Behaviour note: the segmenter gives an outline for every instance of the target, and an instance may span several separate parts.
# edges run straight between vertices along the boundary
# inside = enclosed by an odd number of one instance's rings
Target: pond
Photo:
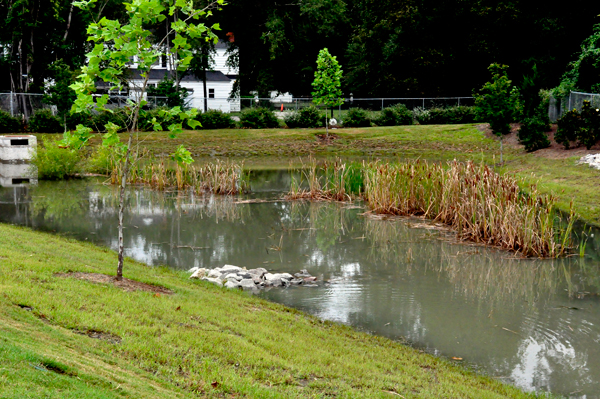
[[[264,267],[271,271],[295,273],[305,268],[319,279],[318,287],[293,287],[260,292],[261,297],[312,313],[321,318],[351,325],[364,331],[408,343],[431,353],[460,361],[489,375],[531,391],[547,391],[575,398],[600,398],[600,232],[596,230],[587,242],[586,256],[555,260],[518,260],[511,253],[478,246],[454,243],[451,237],[419,219],[380,220],[365,216],[363,204],[288,202],[279,199],[289,186],[290,174],[286,171],[266,171],[252,173],[252,196],[229,198],[193,195],[185,192],[162,193],[135,187],[128,191],[125,237],[126,255],[150,265],[165,264],[178,269],[189,269],[194,266],[210,268],[231,264],[249,268]],[[0,189],[0,221],[53,232],[113,248],[117,247],[116,209],[118,201],[115,188],[94,180],[45,182],[29,186],[20,182]]]

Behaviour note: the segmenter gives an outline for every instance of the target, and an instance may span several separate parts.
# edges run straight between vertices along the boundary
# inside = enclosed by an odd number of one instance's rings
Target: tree
[[[75,78],[75,74],[65,62],[61,59],[60,59],[52,63],[49,67],[50,72],[49,76],[52,80],[52,82],[46,86],[45,91],[47,93],[44,97],[44,101],[49,104],[56,106],[59,118],[62,120],[66,131],[67,125],[66,117],[70,110],[77,96],[75,92],[70,87]]]
[[[488,122],[493,133],[500,137],[501,147],[501,164],[503,161],[503,154],[502,139],[503,135],[510,133],[510,123],[518,120],[521,110],[520,97],[518,89],[512,85],[512,81],[508,79],[507,70],[508,66],[495,63],[488,68],[492,75],[492,79],[483,86],[478,93],[474,93],[476,112],[479,119]]]
[[[103,146],[118,148],[117,154],[121,154],[118,227],[118,252],[117,281],[123,278],[123,220],[125,191],[132,154],[132,143],[134,135],[138,129],[138,119],[141,108],[148,103],[145,99],[151,68],[163,57],[167,57],[173,61],[175,67],[182,72],[186,70],[192,58],[190,39],[205,36],[207,40],[218,40],[212,31],[220,29],[217,23],[210,28],[201,23],[195,23],[199,18],[211,15],[213,10],[223,5],[224,0],[217,0],[202,9],[194,9],[193,0],[132,0],[124,3],[127,12],[121,21],[104,18],[97,22],[90,24],[87,30],[89,36],[88,40],[94,44],[92,51],[87,54],[88,64],[82,67],[82,73],[71,87],[77,94],[72,112],[104,111],[113,112],[107,105],[109,95],[93,96],[97,79],[113,85],[117,89],[121,90],[126,79],[126,71],[131,60],[135,60],[142,81],[141,85],[135,88],[136,95],[127,102],[127,119],[121,127],[111,122],[105,125],[107,132],[103,137]],[[183,121],[193,128],[200,124],[195,119],[198,110],[193,109],[186,111],[177,106],[170,109],[161,111],[164,116],[168,115],[176,120],[167,127],[171,137],[182,131]],[[65,132],[64,141],[71,147],[79,148],[88,142],[92,129],[79,124],[74,133]],[[187,163],[193,162],[189,152],[181,145],[171,157],[179,163]],[[72,4],[83,9],[91,9],[98,0],[82,0]],[[116,131],[125,126],[129,129],[127,144],[122,143]],[[151,29],[167,20],[170,28],[164,36],[158,36],[159,29]],[[153,118],[152,122],[156,131],[160,131],[164,128]]]
[[[214,64],[214,60],[215,48],[214,43],[200,39],[194,45],[195,49],[194,56],[190,65],[190,71],[196,76],[201,78],[203,83],[203,112],[208,112],[207,76],[207,71],[209,71]]]
[[[314,91],[312,92],[313,98],[313,102],[317,105],[324,104],[326,108],[325,119],[327,136],[328,134],[327,107],[334,107],[343,103],[341,87],[342,70],[335,56],[331,55],[326,47],[319,52],[317,60],[317,69],[314,74],[315,78],[312,84]]]
[[[166,97],[166,100],[157,101],[157,104],[162,104],[168,107],[181,107],[182,109],[185,107],[186,99],[189,95],[188,91],[178,86],[174,80],[165,76],[157,85],[156,87],[149,87],[147,91],[148,96],[162,97]]]

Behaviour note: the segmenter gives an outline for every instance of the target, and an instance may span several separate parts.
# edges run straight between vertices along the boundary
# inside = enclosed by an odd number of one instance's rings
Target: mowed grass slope
[[[174,290],[174,295],[159,295],[148,292],[126,292],[111,285],[96,284],[55,275],[71,271],[113,273],[117,256],[111,251],[88,244],[12,226],[0,225],[0,398],[46,397],[65,398],[170,398],[197,397],[304,398],[329,396],[344,398],[390,398],[394,397],[417,398],[524,398],[533,396],[455,365],[384,338],[367,335],[240,292],[231,291],[188,279],[186,274],[163,268],[153,268],[128,260],[125,266],[126,277]],[[91,338],[85,332],[107,339]]]

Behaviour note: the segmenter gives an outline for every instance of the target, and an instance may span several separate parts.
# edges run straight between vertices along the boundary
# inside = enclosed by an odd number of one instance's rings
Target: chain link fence
[[[569,95],[561,99],[557,99],[552,96],[550,99],[548,115],[551,122],[555,122],[563,116],[563,115],[571,110],[575,109],[579,112],[581,111],[584,101],[590,101],[592,108],[600,108],[600,94],[577,92],[571,91]]]
[[[50,109],[55,116],[57,112],[56,106],[46,103],[44,99],[44,94],[30,93],[0,93],[0,109],[8,113],[12,116],[19,117],[26,121],[37,111],[43,109]],[[132,98],[124,95],[109,95],[108,107],[113,108],[118,108],[125,107]],[[167,97],[149,96],[147,98],[149,108],[152,108],[167,105]]]
[[[353,108],[359,108],[371,111],[380,111],[385,108],[399,104],[405,105],[409,110],[413,110],[417,108],[427,109],[436,108],[446,108],[456,106],[474,106],[474,97],[453,97],[419,98],[352,98],[345,98],[343,104],[336,106],[333,110],[333,114],[341,118],[344,113]],[[248,108],[264,107],[285,113],[296,111],[309,106],[314,105],[312,98],[294,98],[290,97],[286,98],[258,98],[239,98],[241,111]],[[324,109],[324,106],[319,106],[320,109]]]

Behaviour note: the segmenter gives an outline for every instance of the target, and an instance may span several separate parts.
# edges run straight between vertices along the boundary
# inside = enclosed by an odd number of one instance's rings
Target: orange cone
[[[284,106],[282,102],[281,107],[281,112],[285,111],[284,110]]]

